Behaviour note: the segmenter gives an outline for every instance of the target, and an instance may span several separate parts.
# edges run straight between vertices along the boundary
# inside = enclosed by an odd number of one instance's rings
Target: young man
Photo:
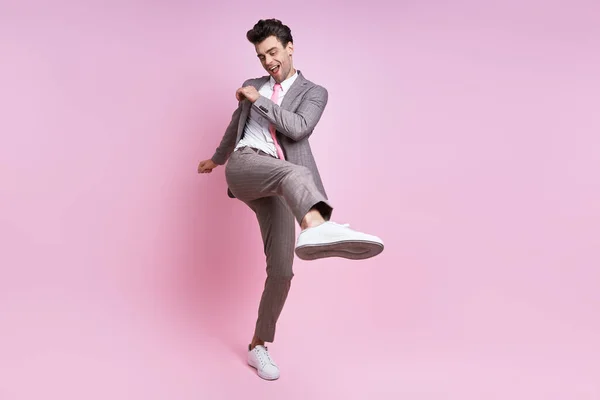
[[[328,93],[326,89],[307,80],[293,65],[293,41],[290,29],[277,19],[259,20],[247,34],[247,39],[254,45],[258,58],[269,76],[248,80],[235,92],[239,104],[212,158],[199,162],[198,173],[209,173],[219,165],[227,164],[225,171],[229,197],[238,198],[256,213],[264,245],[267,277],[259,307],[254,336],[249,346],[248,363],[257,369],[259,377],[270,380],[279,378],[279,368],[269,355],[265,342],[273,342],[276,324],[288,295],[293,274],[292,268],[294,253],[301,259],[310,260],[327,257],[341,257],[349,259],[365,259],[383,252],[383,242],[378,237],[355,231],[347,225],[339,225],[330,221],[333,208],[328,199],[308,141],[324,110],[328,99]],[[295,242],[295,223],[300,224],[301,232]]]

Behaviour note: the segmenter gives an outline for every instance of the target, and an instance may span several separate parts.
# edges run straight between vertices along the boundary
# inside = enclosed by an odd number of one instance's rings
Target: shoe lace
[[[266,361],[270,362],[269,363],[274,365],[275,363],[271,357],[266,346],[263,346],[264,350],[257,350],[257,355],[263,366],[266,364]]]
[[[274,365],[275,363],[273,359],[271,357],[268,351],[268,347],[265,346],[264,348],[264,352],[263,353],[266,357],[269,363]]]
[[[270,355],[268,351],[268,349],[269,348],[265,347],[265,352],[263,353],[267,356],[266,357],[271,364],[274,364],[274,362]]]

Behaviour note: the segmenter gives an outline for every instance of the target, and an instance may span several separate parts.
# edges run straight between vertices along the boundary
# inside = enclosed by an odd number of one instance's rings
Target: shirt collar
[[[295,70],[295,73],[290,77],[285,80],[281,83],[281,88],[284,93],[288,90],[297,78],[298,76],[298,70]],[[273,77],[271,75],[269,82],[271,90],[273,90],[274,86],[276,83]]]

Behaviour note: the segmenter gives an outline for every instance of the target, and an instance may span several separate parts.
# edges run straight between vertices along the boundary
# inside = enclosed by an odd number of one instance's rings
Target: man
[[[348,225],[340,225],[330,221],[333,208],[328,199],[308,141],[325,108],[328,98],[326,89],[307,80],[293,65],[293,39],[289,28],[276,19],[259,20],[247,34],[247,39],[254,45],[258,58],[269,75],[247,81],[235,92],[239,104],[212,158],[199,162],[198,173],[209,173],[219,165],[227,164],[225,171],[229,197],[240,199],[253,210],[257,217],[264,245],[267,276],[259,307],[254,336],[249,346],[248,363],[255,368],[261,378],[270,380],[279,378],[279,368],[270,355],[264,342],[273,342],[276,324],[288,295],[293,274],[292,268],[294,253],[301,259],[310,260],[327,257],[341,257],[349,259],[365,259],[383,252],[383,242],[378,237],[351,230]],[[295,222],[300,224],[301,232],[295,244]]]

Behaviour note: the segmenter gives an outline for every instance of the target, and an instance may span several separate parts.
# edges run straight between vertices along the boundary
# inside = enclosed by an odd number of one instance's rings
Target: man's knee
[[[293,255],[290,260],[280,258],[276,259],[267,259],[267,274],[269,277],[273,277],[280,280],[290,280],[294,277],[293,270]]]
[[[282,284],[286,285],[290,283],[293,279],[295,275],[294,275],[293,271],[289,270],[290,271],[285,271],[269,270],[271,271],[267,271],[267,278],[273,282],[281,283]]]
[[[286,252],[279,251],[279,252],[270,254],[267,258],[267,276],[282,281],[291,281],[294,276],[293,271],[293,267],[294,253],[292,248],[290,251],[284,251]]]
[[[288,178],[293,180],[296,181],[302,179],[312,179],[312,174],[309,168],[306,167],[301,165],[293,165],[292,169],[288,175]]]

